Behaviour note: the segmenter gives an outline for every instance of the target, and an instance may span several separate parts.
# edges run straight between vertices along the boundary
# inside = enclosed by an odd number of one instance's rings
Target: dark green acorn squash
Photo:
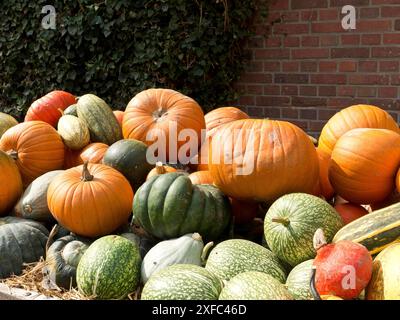
[[[112,167],[120,172],[128,179],[134,190],[136,190],[145,182],[147,175],[154,166],[147,162],[146,156],[147,150],[147,145],[140,141],[132,139],[125,139],[116,142],[110,146],[104,156],[103,161],[104,164]]]
[[[0,278],[6,278],[13,274],[18,275],[22,272],[23,267],[23,263],[30,263],[39,261],[41,257],[45,255],[45,249],[48,236],[48,231],[43,225],[37,222],[29,220],[13,217],[0,218]]]
[[[139,188],[134,196],[133,207],[133,213],[136,221],[146,232],[159,239],[166,239],[177,238],[183,235],[196,232],[201,234],[206,241],[215,240],[219,238],[227,228],[229,224],[231,216],[231,209],[229,199],[218,189],[210,185],[193,185],[187,175],[180,173],[174,172],[152,177]]]
[[[80,97],[77,104],[77,111],[78,117],[86,123],[90,132],[91,142],[101,142],[110,145],[117,141],[122,139],[122,130],[112,110],[104,100],[92,94],[87,94]]]

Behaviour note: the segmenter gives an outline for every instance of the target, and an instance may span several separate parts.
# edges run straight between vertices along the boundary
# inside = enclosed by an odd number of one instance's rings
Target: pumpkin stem
[[[192,238],[193,240],[198,241],[202,241],[202,238],[200,234],[198,233],[193,233]]]
[[[60,227],[58,224],[55,224],[50,232],[48,239],[46,243],[45,252],[46,257],[47,255],[47,253],[50,246],[53,242],[53,239],[54,237],[57,233]]]
[[[316,266],[312,266],[310,284],[310,290],[315,301],[316,300],[321,300],[321,298],[315,286]]]
[[[27,213],[31,214],[29,213],[32,213],[33,209],[32,209],[31,205],[24,205],[24,209]]]
[[[201,259],[204,265],[205,265],[209,252],[211,248],[212,247],[214,246],[214,242],[211,242],[207,243],[204,247],[202,252]]]
[[[320,228],[318,229],[317,229],[314,235],[313,240],[313,245],[315,250],[317,251],[324,246],[328,244],[327,243],[323,230]]]
[[[272,222],[284,224],[283,225],[286,227],[288,227],[290,224],[290,220],[286,218],[282,217],[274,217],[276,218],[272,218]]]
[[[162,162],[158,161],[157,163],[156,161],[156,170],[157,174],[164,174],[166,173],[166,169],[164,167]]]
[[[64,111],[62,109],[58,108],[57,110],[61,113],[61,117],[62,116],[64,115]]]
[[[86,161],[83,165],[82,177],[81,180],[86,182],[87,181],[92,181],[94,177],[90,173],[88,169],[88,163],[90,162]]]
[[[318,140],[312,136],[308,135],[309,138],[316,147],[318,144]]]
[[[18,152],[14,150],[11,150],[6,153],[14,160],[18,160]]]

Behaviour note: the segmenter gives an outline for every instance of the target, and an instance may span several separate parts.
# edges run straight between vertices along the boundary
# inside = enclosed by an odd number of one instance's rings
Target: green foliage
[[[63,89],[79,96],[85,93],[93,93],[101,97],[115,109],[124,109],[131,98],[141,90],[151,87],[166,87],[178,90],[193,97],[207,110],[235,98],[235,93],[232,84],[240,75],[245,57],[241,42],[250,34],[249,21],[257,6],[255,0],[169,0],[117,0],[93,1],[41,0],[36,1],[17,0],[9,2],[2,1],[0,15],[0,110],[21,118],[32,101],[54,89]],[[42,7],[49,4],[53,5],[57,13],[55,30],[42,28],[41,23],[46,14],[41,13]]]

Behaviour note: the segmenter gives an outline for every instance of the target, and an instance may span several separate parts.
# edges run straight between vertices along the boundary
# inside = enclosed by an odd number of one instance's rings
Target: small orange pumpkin
[[[4,152],[0,150],[0,216],[8,213],[8,212],[14,205],[17,202],[23,191],[22,180],[17,166],[11,157],[10,157]]]
[[[121,127],[122,127],[123,118],[124,116],[124,112],[119,110],[117,110],[113,111],[113,112],[117,120]]]
[[[96,237],[108,234],[114,231],[120,226],[127,221],[131,213],[131,209],[133,198],[133,191],[127,179],[120,173],[116,170],[103,164],[90,164],[86,161],[85,164],[65,171],[56,177],[50,184],[47,195],[47,200],[50,211],[56,220],[64,227],[80,236],[92,237]]]
[[[177,169],[167,165],[163,165],[162,162],[157,162],[155,167],[148,173],[146,180],[147,180],[154,176],[158,175],[177,171]]]
[[[90,163],[97,164],[102,163],[103,158],[105,154],[109,147],[107,144],[101,143],[92,143],[79,151],[67,150],[64,165],[64,169],[67,169],[81,165],[87,161]]]
[[[193,184],[213,184],[213,181],[209,171],[198,171],[191,173],[189,176],[190,179]]]

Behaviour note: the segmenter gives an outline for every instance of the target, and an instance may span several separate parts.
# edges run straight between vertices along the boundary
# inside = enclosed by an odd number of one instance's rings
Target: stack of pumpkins
[[[7,262],[0,265],[0,278],[22,273],[23,263],[38,261],[42,256],[47,258],[44,272],[53,284],[66,289],[77,287],[86,297],[102,299],[122,299],[143,287],[141,299],[311,299],[358,298],[365,288],[369,299],[399,298],[399,289],[382,289],[382,270],[373,271],[372,255],[384,250],[374,261],[388,270],[399,261],[398,247],[389,246],[400,236],[400,213],[396,199],[396,186],[400,189],[400,177],[396,177],[400,164],[400,130],[389,114],[378,107],[362,105],[346,108],[330,119],[323,130],[317,147],[306,133],[295,125],[284,121],[253,119],[235,107],[218,108],[205,115],[196,101],[176,91],[165,89],[150,89],[139,93],[129,102],[125,111],[114,111],[100,98],[92,94],[76,97],[64,91],[54,91],[34,102],[20,125],[10,116],[0,113],[0,214],[6,216],[0,219],[0,254]],[[254,221],[264,220],[258,240],[250,241],[237,234],[238,229],[254,226]],[[357,275],[350,289],[338,286],[346,275],[335,272],[344,266],[354,266]],[[182,153],[194,150],[196,155],[184,163],[176,163]],[[385,284],[395,282],[397,274],[385,272]],[[364,205],[380,210],[369,214]],[[154,152],[154,142],[165,149]],[[196,134],[192,140],[184,129]]]

